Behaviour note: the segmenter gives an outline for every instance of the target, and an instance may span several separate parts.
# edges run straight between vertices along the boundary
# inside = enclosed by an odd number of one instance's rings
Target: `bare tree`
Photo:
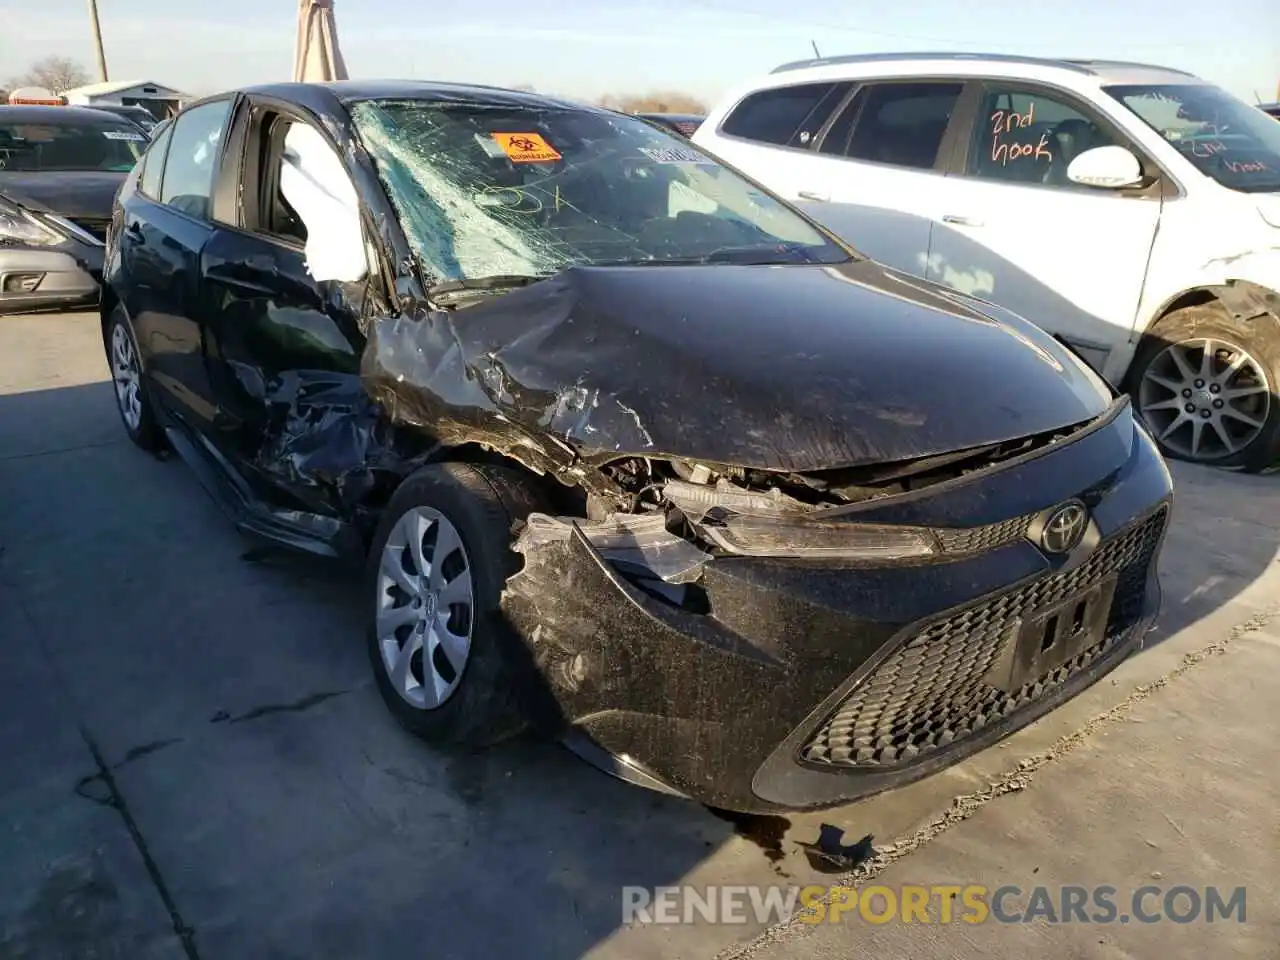
[[[12,89],[22,86],[39,86],[58,93],[86,84],[90,81],[90,76],[81,64],[70,58],[54,55],[42,59],[31,65],[26,73],[10,80],[7,85]]]
[[[705,116],[708,108],[704,102],[693,96],[675,91],[656,91],[646,94],[607,94],[599,99],[599,105],[629,113],[647,112],[658,113],[685,113]]]

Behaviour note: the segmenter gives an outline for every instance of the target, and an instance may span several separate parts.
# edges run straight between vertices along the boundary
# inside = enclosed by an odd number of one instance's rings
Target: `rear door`
[[[956,156],[954,174],[947,178],[945,196],[930,196],[931,215],[937,218],[929,253],[928,278],[1002,305],[1071,342],[1101,370],[1115,347],[1127,342],[1133,327],[1162,208],[1163,183],[1160,169],[1131,139],[1074,93],[1025,83],[989,80],[981,86],[965,140]],[[1072,159],[1088,148],[1120,144],[1138,155],[1149,181],[1140,188],[1116,191],[1071,184],[1065,173]]]
[[[200,322],[201,302],[199,283],[200,254],[214,229],[210,220],[210,201],[232,103],[228,98],[192,107],[167,128],[149,151],[137,192],[124,205],[119,243],[122,274],[128,280],[122,296],[137,335],[146,370],[166,406],[201,431],[210,429],[216,409],[206,368]]]
[[[853,85],[849,82],[826,82],[794,84],[756,91],[744,98],[724,119],[716,131],[701,129],[692,138],[786,199],[795,202],[814,181],[817,159],[809,148]]]
[[[825,226],[870,257],[892,267],[923,276],[926,270],[933,212],[945,186],[945,168],[953,135],[948,131],[964,90],[964,81],[946,79],[869,82],[851,92],[815,144],[803,187],[797,190],[800,205]]]
[[[283,174],[286,148],[294,162],[293,173],[316,183],[325,183],[345,200],[341,208],[320,218],[327,230],[354,205],[357,215],[344,228],[360,233],[357,195],[339,155],[318,128],[285,104],[251,98],[244,103],[230,147],[216,215],[219,222],[201,253],[199,272],[205,311],[205,336],[217,408],[216,444],[238,463],[250,482],[280,486],[279,457],[264,456],[264,446],[278,437],[283,406],[296,399],[296,385],[331,398],[359,395],[358,370],[364,340],[358,324],[365,293],[364,279],[314,277],[307,260],[308,215],[315,230],[315,215],[291,205]]]

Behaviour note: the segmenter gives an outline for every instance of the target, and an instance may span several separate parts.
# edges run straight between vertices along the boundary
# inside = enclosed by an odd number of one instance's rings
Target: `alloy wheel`
[[[135,432],[140,428],[142,417],[141,378],[138,357],[132,339],[122,323],[117,323],[112,327],[111,340],[111,366],[117,401],[121,414],[129,430]]]
[[[474,585],[470,561],[458,530],[442,513],[424,505],[409,510],[395,523],[379,561],[376,604],[376,631],[383,664],[397,693],[412,706],[426,711],[441,706],[454,692],[460,683],[469,656],[474,619]]]
[[[1262,364],[1242,347],[1218,338],[1200,338],[1170,344],[1154,358],[1142,375],[1138,393],[1138,408],[1148,427],[1166,449],[1189,460],[1204,462],[1219,460],[1237,454],[1259,437],[1270,415],[1271,387]]]

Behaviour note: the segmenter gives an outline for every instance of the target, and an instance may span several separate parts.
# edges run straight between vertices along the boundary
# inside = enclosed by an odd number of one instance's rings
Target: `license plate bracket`
[[[1102,640],[1104,636],[1115,592],[1117,580],[1113,577],[1052,607],[1036,611],[1013,628],[1016,633],[987,675],[987,682],[998,689],[1012,694],[1027,684],[1041,679]]]

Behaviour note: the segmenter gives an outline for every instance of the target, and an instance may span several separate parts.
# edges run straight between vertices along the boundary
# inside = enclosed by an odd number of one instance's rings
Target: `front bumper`
[[[611,758],[610,772],[717,806],[753,811],[821,807],[853,800],[920,778],[1015,731],[1088,686],[1138,648],[1159,604],[1156,562],[1167,524],[1173,481],[1154,446],[1122,400],[1109,418],[1036,456],[981,474],[858,507],[868,521],[948,527],[950,542],[962,548],[953,559],[910,564],[852,565],[722,557],[706,563],[682,606],[656,598],[604,558],[582,532],[526,552],[524,569],[509,581],[502,607],[519,640],[510,652],[523,671],[534,721],[561,731],[581,753]],[[1023,627],[1089,596],[1105,605],[1092,645],[1012,679],[1009,663],[1024,652]],[[1073,498],[1084,502],[1091,517],[1081,546],[1063,556],[1049,555],[1024,535],[1044,513]]]
[[[35,247],[0,245],[0,313],[8,314],[51,309],[66,309],[96,304],[99,300],[103,265],[103,248],[90,246],[86,243],[69,242],[56,247]]]

